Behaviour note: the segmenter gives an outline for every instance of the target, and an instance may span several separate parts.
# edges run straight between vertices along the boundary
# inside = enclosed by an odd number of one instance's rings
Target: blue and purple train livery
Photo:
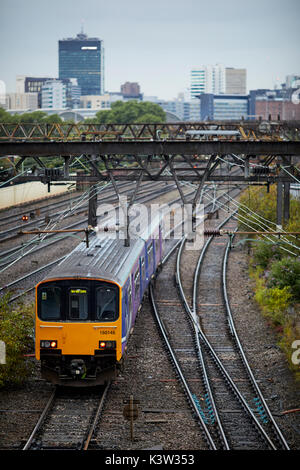
[[[36,322],[35,326],[36,338],[36,358],[41,361],[41,373],[45,379],[54,383],[75,386],[82,386],[103,384],[117,375],[118,369],[123,363],[127,347],[143,297],[151,279],[155,274],[163,255],[163,226],[161,217],[157,216],[137,237],[130,240],[130,246],[126,246],[123,240],[100,233],[92,237],[88,247],[82,242],[36,286]]]

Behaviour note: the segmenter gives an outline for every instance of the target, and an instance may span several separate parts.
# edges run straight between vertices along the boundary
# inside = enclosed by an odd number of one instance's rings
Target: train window
[[[137,270],[134,277],[135,296],[137,299],[139,291],[140,287],[140,275],[139,270]]]
[[[146,279],[145,278],[145,261],[144,257],[142,257],[141,262],[141,266],[142,280]]]
[[[114,321],[118,318],[117,297],[117,292],[115,288],[111,287],[101,287],[96,289],[96,319],[103,321]]]
[[[59,320],[61,313],[61,289],[55,285],[50,287],[42,287],[40,293],[40,318],[45,321],[52,320]]]
[[[153,269],[153,243],[151,242],[147,249],[148,260],[148,264],[149,274],[151,274]]]
[[[132,308],[132,292],[131,285],[129,285],[128,290],[128,301],[129,311],[131,314]]]
[[[69,320],[86,320],[88,317],[88,293],[87,289],[79,288],[69,288]]]

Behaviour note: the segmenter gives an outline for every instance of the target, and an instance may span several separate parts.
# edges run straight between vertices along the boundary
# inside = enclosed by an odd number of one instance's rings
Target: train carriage
[[[157,216],[149,228],[146,223],[145,228],[139,236],[131,239],[129,247],[125,246],[124,240],[110,237],[103,233],[92,236],[88,247],[82,242],[36,286],[36,313],[35,336],[36,358],[41,361],[41,373],[45,379],[54,383],[75,386],[97,385],[102,384],[116,376],[118,367],[122,364],[131,332],[146,289],[161,260],[163,252],[162,218]]]

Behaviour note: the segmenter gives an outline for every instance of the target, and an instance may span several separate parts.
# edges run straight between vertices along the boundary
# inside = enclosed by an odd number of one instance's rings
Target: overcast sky
[[[247,68],[247,90],[258,88],[271,88],[283,82],[287,74],[300,73],[300,0],[106,0],[0,0],[0,80],[5,81],[8,92],[15,92],[16,75],[39,76],[58,76],[58,40],[67,37],[74,37],[80,30],[83,21],[84,32],[92,37],[98,37],[104,41],[105,53],[105,87],[107,91],[120,91],[120,85],[126,81],[139,82],[144,95],[155,95],[162,99],[172,99],[189,86],[189,73],[192,68],[204,64],[223,63],[226,67]]]

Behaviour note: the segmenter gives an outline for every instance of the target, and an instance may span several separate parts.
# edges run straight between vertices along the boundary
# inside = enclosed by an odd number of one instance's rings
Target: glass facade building
[[[238,95],[240,96],[235,95],[231,96],[226,94],[223,98],[222,96],[215,97],[214,102],[214,120],[235,120],[248,119],[249,109],[249,100],[248,96]]]
[[[248,119],[249,115],[249,95],[224,95],[202,94],[198,96],[200,100],[200,110],[201,120],[214,120],[218,121],[223,120],[235,120]]]
[[[101,40],[97,38],[88,38],[86,34],[81,33],[76,36],[76,38],[68,38],[59,41],[59,79],[76,78],[79,86],[81,87],[81,95],[101,95],[104,91],[104,57],[103,44]]]

